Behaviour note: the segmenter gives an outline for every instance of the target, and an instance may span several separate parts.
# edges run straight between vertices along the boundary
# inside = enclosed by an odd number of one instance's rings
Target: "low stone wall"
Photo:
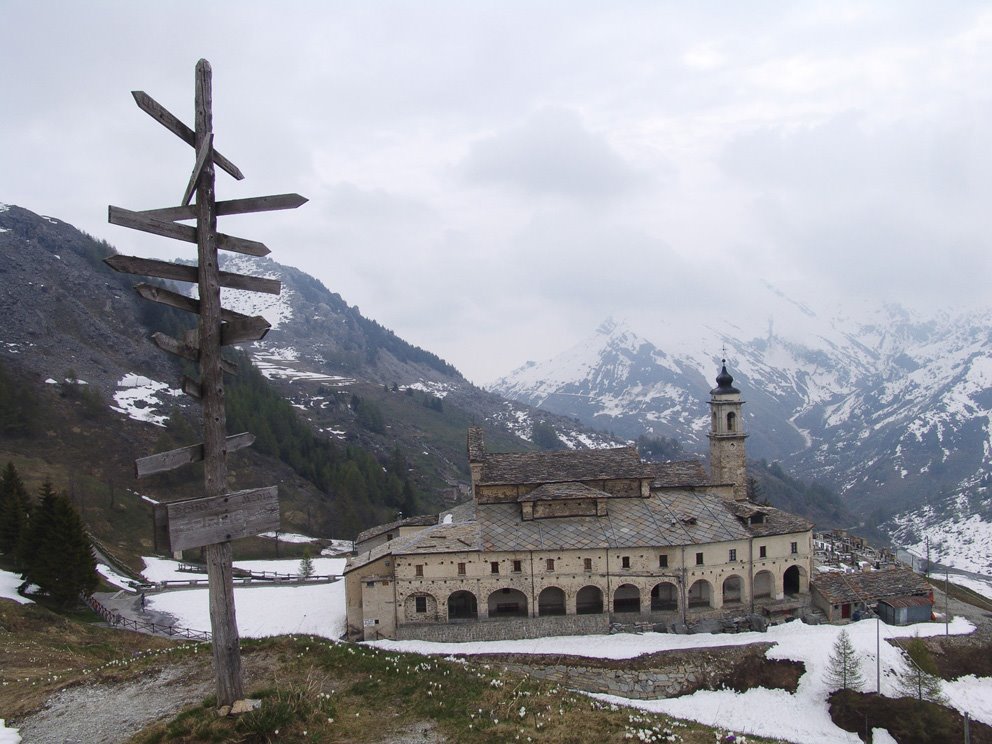
[[[397,627],[396,640],[421,640],[441,642],[458,642],[508,640],[563,635],[604,634],[609,632],[609,616],[605,614],[589,615],[572,615],[529,618],[507,618],[483,620],[460,623],[430,624],[408,624]]]
[[[663,652],[624,661],[590,659],[585,657],[496,654],[464,657],[471,662],[497,665],[511,672],[585,691],[611,694],[636,699],[655,699],[681,696],[703,689],[717,689],[725,685],[733,686],[738,670],[746,666],[751,671],[756,663],[764,666],[774,666],[780,662],[765,659],[765,654],[772,643]],[[801,670],[793,670],[793,674],[785,675],[798,681]],[[766,679],[765,686],[783,686],[770,683]]]

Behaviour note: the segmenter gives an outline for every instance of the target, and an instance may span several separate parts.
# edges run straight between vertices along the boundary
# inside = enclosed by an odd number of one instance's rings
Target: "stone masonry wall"
[[[525,618],[510,618],[460,623],[453,622],[441,625],[433,624],[405,624],[396,628],[396,639],[401,640],[421,640],[443,642],[489,641],[564,635],[601,634],[609,632],[609,617],[605,614],[591,615],[554,616]]]
[[[610,694],[637,699],[651,699],[677,697],[702,689],[716,689],[732,676],[738,667],[754,657],[759,657],[765,663],[765,653],[774,643],[762,643],[745,646],[732,646],[656,653],[647,657],[621,662],[564,656],[490,655],[468,657],[471,662],[497,665],[511,672],[587,691]]]

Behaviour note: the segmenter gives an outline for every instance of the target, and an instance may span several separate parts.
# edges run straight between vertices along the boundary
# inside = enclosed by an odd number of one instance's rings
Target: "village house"
[[[381,639],[480,640],[607,632],[611,624],[677,627],[699,619],[762,613],[772,618],[796,614],[808,605],[812,559],[812,524],[804,518],[748,500],[741,393],[724,365],[710,396],[710,474],[697,462],[644,463],[634,447],[562,452],[487,453],[481,429],[469,429],[467,440],[473,499],[434,518],[405,520],[361,533],[345,571],[348,637],[353,640]]]
[[[902,625],[930,621],[933,609],[933,597],[931,588],[924,578],[905,566],[892,565],[883,569],[853,572],[837,571],[818,573],[813,581],[812,598],[814,606],[823,613],[829,622],[856,620],[874,610],[888,624]]]

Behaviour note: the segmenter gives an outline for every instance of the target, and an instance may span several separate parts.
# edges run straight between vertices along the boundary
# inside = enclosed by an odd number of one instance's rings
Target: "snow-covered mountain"
[[[660,336],[652,342],[636,334],[628,324],[607,320],[585,341],[545,362],[530,362],[490,386],[493,391],[550,411],[566,414],[632,439],[643,433],[679,438],[687,448],[705,452],[708,411],[705,404],[723,353],[746,398],[749,456],[780,461],[795,474],[829,483],[840,491],[851,508],[873,523],[927,504],[932,510],[918,512],[923,530],[956,512],[964,520],[983,510],[988,521],[989,502],[986,487],[992,477],[992,310],[921,318],[896,306],[824,314],[796,302],[778,331],[771,325],[764,337],[744,337],[735,326],[702,328],[693,339]],[[966,508],[950,508],[963,497]]]

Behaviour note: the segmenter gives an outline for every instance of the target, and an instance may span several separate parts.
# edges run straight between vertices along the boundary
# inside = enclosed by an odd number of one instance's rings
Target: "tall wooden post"
[[[222,496],[226,489],[227,472],[225,451],[226,419],[221,353],[221,319],[220,288],[218,278],[217,224],[215,188],[215,172],[212,157],[212,71],[208,61],[201,59],[196,66],[195,102],[195,149],[202,164],[196,188],[198,266],[200,373],[200,387],[204,433],[203,439],[205,496]],[[209,602],[218,705],[228,705],[244,697],[239,644],[233,589],[232,545],[229,539],[206,547],[209,588]]]
[[[159,286],[140,283],[135,289],[146,299],[198,315],[197,339],[175,339],[159,332],[151,338],[161,350],[199,363],[199,381],[183,378],[181,388],[202,402],[204,442],[136,459],[136,475],[141,477],[204,461],[204,495],[199,498],[156,504],[154,518],[156,545],[166,552],[198,547],[206,547],[210,611],[218,706],[230,705],[244,696],[234,597],[231,540],[280,528],[277,487],[227,492],[226,454],[251,445],[255,438],[248,432],[227,437],[223,373],[236,371],[235,366],[221,357],[222,346],[261,339],[271,326],[262,316],[250,317],[221,307],[220,286],[279,295],[280,283],[275,280],[219,271],[218,248],[260,257],[270,253],[265,244],[217,232],[217,216],[297,208],[307,201],[298,194],[284,194],[217,202],[215,191],[215,164],[238,180],[244,178],[237,166],[214,149],[212,125],[212,72],[209,62],[200,59],[195,70],[195,130],[190,128],[142,90],[131,93],[140,108],[195,150],[195,164],[180,205],[138,212],[110,206],[107,215],[111,223],[182,241],[197,243],[198,267],[192,267],[131,256],[112,255],[105,262],[117,271],[197,284],[199,300]],[[179,223],[196,219],[196,228]],[[197,203],[189,205],[194,193]]]

